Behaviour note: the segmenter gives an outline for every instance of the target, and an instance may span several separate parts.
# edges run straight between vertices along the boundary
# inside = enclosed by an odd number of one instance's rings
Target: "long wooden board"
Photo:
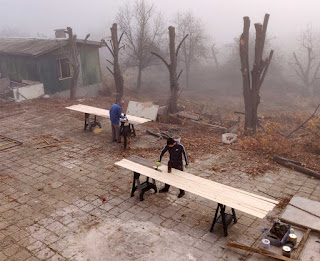
[[[261,199],[265,202],[257,202],[257,205],[262,204],[273,208],[270,209],[273,209],[274,205],[279,203],[278,201],[271,199],[258,195],[251,193],[235,188],[219,183],[196,176],[189,173],[178,171],[180,170],[172,169],[172,173],[179,176],[189,179],[209,187],[218,191],[221,193],[227,194],[232,191],[234,197],[234,193],[239,192],[241,193],[241,197],[244,199],[250,200],[252,197]],[[165,166],[159,166],[160,170],[166,170],[167,166],[163,165]]]
[[[315,231],[320,232],[320,220],[319,216],[320,212],[320,202],[301,197],[295,195],[290,201],[280,218],[283,222],[287,222],[290,224],[297,225],[306,228],[310,228]]]
[[[219,187],[220,183],[218,183],[198,177],[200,179],[194,179],[196,176],[178,170],[174,170],[170,173],[166,172],[165,166],[162,166],[161,172],[155,170],[137,163],[124,159],[114,164],[157,180],[187,191],[197,195],[208,199],[228,206],[260,218],[264,218],[274,207],[275,203],[268,202],[268,198],[255,197],[255,194],[249,195],[246,193],[241,193],[241,190],[230,190],[227,192]]]
[[[232,247],[238,248],[244,250],[252,252],[257,253],[264,256],[270,257],[274,259],[285,261],[297,261],[294,259],[290,258],[276,254],[267,250],[258,249],[256,248],[250,247],[243,245],[232,242],[228,242],[228,245]]]
[[[67,109],[80,112],[86,113],[102,117],[106,118],[110,118],[109,111],[109,110],[98,108],[96,107],[79,104],[75,105],[73,105],[65,108]],[[151,120],[138,117],[131,115],[126,115],[129,123],[136,125],[144,123],[151,121]]]
[[[172,169],[172,173],[182,178],[185,178],[190,181],[190,180],[194,182],[199,183],[199,187],[205,186],[214,193],[224,194],[226,199],[230,198],[232,199],[236,198],[235,200],[237,201],[237,197],[242,197],[242,203],[245,199],[249,203],[250,207],[253,206],[264,211],[266,210],[269,211],[273,209],[274,205],[278,203],[278,202],[274,200],[269,200],[273,203],[267,202],[268,198],[267,198],[254,194],[241,190],[228,186],[215,182],[184,172],[178,170]],[[143,158],[135,156],[130,156],[129,160],[143,165],[145,166],[154,168],[153,164],[150,165],[149,161]],[[162,171],[167,172],[167,166],[163,165],[158,168]],[[263,202],[254,200],[252,200],[252,197],[262,198]],[[148,162],[148,164],[145,163]]]

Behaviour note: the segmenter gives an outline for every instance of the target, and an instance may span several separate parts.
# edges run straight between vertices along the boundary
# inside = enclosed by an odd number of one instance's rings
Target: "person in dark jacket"
[[[115,142],[121,143],[120,132],[120,119],[125,119],[126,117],[122,115],[122,107],[124,106],[125,102],[122,100],[117,104],[112,105],[112,106],[110,110],[110,117],[112,133],[112,140]]]
[[[189,163],[187,155],[185,149],[183,145],[179,143],[178,145],[174,139],[170,138],[167,140],[167,144],[163,149],[160,154],[158,162],[156,163],[157,167],[161,165],[161,160],[164,154],[168,151],[169,151],[169,156],[170,154],[168,165],[168,169],[174,168],[183,171],[183,164],[182,155],[184,156],[185,162],[186,163],[185,167],[187,168],[189,167]],[[164,193],[169,191],[170,185],[166,184],[165,184],[164,188],[163,188],[158,192],[160,193]],[[179,192],[178,198],[180,198],[185,195],[185,191],[181,189],[180,190],[180,194]]]

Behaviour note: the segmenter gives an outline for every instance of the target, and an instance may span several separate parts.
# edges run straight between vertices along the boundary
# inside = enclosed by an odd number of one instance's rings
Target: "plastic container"
[[[180,136],[172,136],[172,138],[178,143],[176,144],[180,144],[181,138]]]
[[[290,232],[291,226],[290,224],[286,224],[289,226],[288,230],[282,239],[280,240],[277,239],[269,236],[268,235],[270,231],[270,229],[265,229],[264,232],[264,238],[268,239],[269,241],[270,239],[270,244],[276,246],[282,246],[287,242]]]
[[[231,133],[225,133],[223,134],[222,135],[222,142],[226,144],[230,144],[236,141],[237,139],[237,134]]]

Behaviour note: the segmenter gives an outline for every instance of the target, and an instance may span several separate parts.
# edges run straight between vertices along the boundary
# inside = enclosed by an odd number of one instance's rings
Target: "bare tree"
[[[70,63],[72,67],[73,71],[72,78],[72,83],[70,93],[70,99],[72,100],[76,99],[76,94],[78,82],[78,80],[80,72],[80,64],[79,60],[80,50],[78,49],[77,42],[77,35],[73,34],[73,31],[71,27],[67,27],[66,31],[64,31],[68,34],[69,40],[69,44],[71,48],[71,59]],[[90,36],[90,34],[88,34],[85,39],[85,40],[84,47],[85,45],[87,40]]]
[[[117,103],[122,99],[123,95],[123,89],[124,81],[121,70],[119,64],[119,51],[125,46],[120,46],[122,38],[124,33],[123,32],[118,40],[118,34],[117,25],[115,22],[111,28],[110,27],[111,33],[111,38],[109,41],[110,45],[107,43],[105,39],[101,40],[102,44],[106,46],[110,52],[113,58],[113,62],[109,60],[107,60],[113,67],[113,72],[108,66],[107,68],[114,78],[116,89],[116,103]]]
[[[215,64],[217,68],[219,67],[219,63],[218,61],[217,54],[219,53],[216,47],[216,43],[213,43],[212,47],[211,48],[212,56],[214,60]]]
[[[138,68],[137,89],[140,89],[142,85],[142,71],[153,64],[156,60],[151,54],[151,51],[158,51],[160,48],[161,39],[165,31],[164,28],[164,22],[161,14],[156,9],[154,5],[149,3],[145,0],[136,0],[133,6],[128,2],[120,9],[117,15],[117,21],[122,31],[125,32],[127,44],[126,43],[127,59],[129,66]]]
[[[244,17],[244,25],[243,32],[240,38],[240,49],[241,69],[243,80],[243,91],[245,106],[245,130],[252,129],[255,134],[258,121],[258,106],[260,102],[260,89],[263,82],[265,78],[270,63],[273,55],[273,50],[271,50],[269,55],[264,61],[262,57],[265,43],[267,27],[269,18],[269,14],[266,14],[264,18],[263,26],[260,22],[255,24],[256,35],[254,61],[253,68],[251,72],[251,79],[250,77],[249,68],[249,37],[250,21],[249,17]]]
[[[179,85],[178,81],[182,73],[182,69],[178,75],[176,71],[177,69],[177,59],[181,46],[184,42],[188,35],[185,35],[185,36],[181,41],[178,46],[176,50],[175,45],[175,27],[169,26],[168,31],[169,29],[169,45],[170,59],[171,63],[169,64],[163,57],[158,54],[154,52],[150,52],[154,55],[160,59],[166,66],[169,71],[170,75],[170,91],[171,93],[169,102],[168,111],[170,113],[174,113],[178,111],[178,97]]]
[[[307,29],[302,33],[300,41],[301,41],[301,46],[302,52],[299,56],[295,53],[297,52],[293,52],[293,61],[291,65],[307,92],[311,95],[314,95],[315,91],[315,85],[318,77],[320,66],[320,59],[316,64],[317,57],[315,53],[315,47],[314,45],[316,41],[314,33],[311,26],[307,26]]]
[[[182,14],[178,13],[175,18],[174,22],[176,26],[178,34],[178,39],[181,40],[187,33],[190,36],[183,42],[182,49],[182,59],[186,72],[186,88],[190,88],[190,71],[192,64],[193,64],[201,59],[206,57],[207,51],[206,45],[207,37],[205,34],[205,28],[203,23],[200,18],[196,18],[191,12],[187,12]]]

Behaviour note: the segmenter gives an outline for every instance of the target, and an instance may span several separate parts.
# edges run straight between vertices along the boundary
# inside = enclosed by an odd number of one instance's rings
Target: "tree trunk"
[[[170,26],[169,29],[169,40],[170,60],[171,60],[170,67],[170,86],[171,94],[169,106],[169,113],[176,113],[178,110],[178,97],[179,85],[177,79],[177,75],[176,71],[177,65],[177,59],[175,45],[175,27]]]
[[[243,91],[245,107],[245,127],[244,127],[246,131],[251,130],[255,133],[257,128],[258,122],[258,107],[260,103],[260,89],[263,82],[266,74],[273,55],[273,51],[272,49],[269,55],[264,61],[262,58],[265,41],[267,27],[269,16],[267,13],[265,16],[263,25],[259,23],[255,24],[256,33],[255,50],[255,54],[253,68],[251,72],[252,82],[250,82],[249,63],[249,37],[250,21],[249,17],[244,17],[244,25],[243,32],[240,38],[240,49],[241,69],[243,80]]]
[[[121,70],[120,71],[119,60],[119,42],[117,32],[117,25],[115,22],[111,28],[110,27],[111,33],[111,37],[113,49],[113,54],[114,60],[113,65],[114,69],[113,73],[116,89],[116,103],[117,103],[122,99],[123,95],[123,88],[124,82]]]
[[[177,58],[179,50],[182,44],[187,37],[188,35],[185,36],[180,43],[177,48],[177,51],[175,48],[175,28],[171,26],[169,26],[169,41],[170,59],[171,63],[169,64],[167,63],[165,59],[158,54],[154,52],[150,52],[156,56],[163,61],[167,68],[168,68],[170,76],[169,81],[170,79],[170,93],[171,95],[169,100],[168,109],[168,113],[176,113],[178,110],[178,90],[179,92],[178,76],[176,72],[177,66]]]
[[[186,65],[186,89],[189,89],[190,87],[190,80],[189,82],[190,77],[189,79],[190,73],[190,66],[188,65]]]
[[[70,98],[71,100],[75,100],[76,98],[77,93],[75,92],[77,91],[78,79],[80,73],[79,69],[75,68],[74,70],[73,68],[72,86],[71,84],[70,94]]]
[[[142,86],[142,69],[140,65],[138,67],[138,74],[137,85],[137,89],[140,90]]]
[[[78,82],[78,78],[80,73],[80,66],[78,58],[77,41],[77,36],[73,34],[73,31],[71,27],[67,27],[67,31],[66,31],[69,37],[69,44],[71,48],[71,57],[70,61],[73,71],[72,79],[72,83],[70,91],[70,98],[71,100],[75,100],[76,98],[76,94]]]

